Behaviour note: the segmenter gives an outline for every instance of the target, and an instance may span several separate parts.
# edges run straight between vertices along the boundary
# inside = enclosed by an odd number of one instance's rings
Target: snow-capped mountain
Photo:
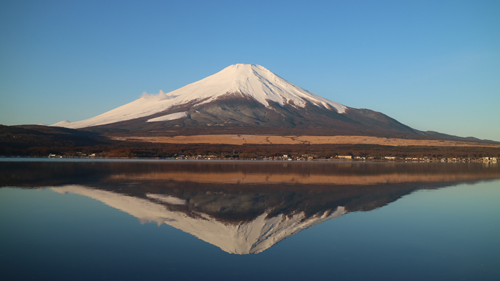
[[[305,107],[309,103],[329,109],[334,109],[340,113],[344,113],[347,107],[338,103],[331,101],[309,92],[287,81],[260,65],[244,64],[236,64],[227,67],[220,72],[166,94],[162,91],[157,95],[149,95],[145,94],[137,100],[100,115],[86,120],[75,122],[62,121],[53,125],[70,128],[81,128],[102,125],[124,121],[152,115],[183,104],[191,104],[195,107],[206,104],[233,93],[240,93],[257,101],[267,107],[273,102],[281,105],[292,104],[297,107]],[[187,117],[184,111],[146,120],[150,122],[167,121]]]
[[[238,131],[238,128],[253,129],[271,128],[292,129],[314,129],[327,130],[336,134],[421,134],[420,132],[402,124],[384,114],[365,109],[354,109],[307,91],[285,80],[262,66],[249,64],[236,64],[227,67],[221,71],[203,79],[168,93],[161,91],[156,95],[145,94],[137,100],[92,118],[75,122],[62,121],[51,126],[80,129],[90,127],[109,131],[115,129],[130,131],[138,130],[144,132],[153,131],[157,132],[167,128],[207,128],[226,131],[230,129]]]

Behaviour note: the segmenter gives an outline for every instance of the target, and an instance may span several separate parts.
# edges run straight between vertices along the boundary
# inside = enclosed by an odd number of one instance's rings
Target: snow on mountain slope
[[[260,65],[242,64],[234,64],[215,74],[166,94],[162,91],[157,95],[144,95],[137,100],[102,114],[89,119],[75,122],[63,121],[52,125],[70,128],[81,128],[109,124],[149,116],[166,110],[175,106],[191,103],[195,106],[213,101],[229,93],[240,93],[251,97],[265,106],[269,106],[269,100],[282,105],[287,104],[292,104],[298,107],[305,107],[308,102],[317,106],[335,110],[339,113],[344,113],[347,107],[309,92],[287,81]]]
[[[289,216],[281,214],[269,218],[267,211],[250,221],[246,221],[239,223],[230,223],[218,220],[214,217],[200,212],[195,217],[179,211],[173,211],[160,204],[148,200],[102,190],[98,190],[79,185],[58,186],[51,189],[62,194],[71,193],[86,196],[100,201],[112,207],[136,217],[142,222],[155,222],[159,225],[164,223],[188,233],[229,253],[238,254],[257,254],[271,247],[282,240],[303,230],[331,219],[339,217],[346,213],[345,207],[339,206],[335,211],[320,213],[307,217],[302,211]],[[149,198],[175,205],[185,204],[184,200],[170,196],[166,196],[159,194],[146,194]]]
[[[147,120],[146,122],[157,122],[174,120],[182,118],[187,117],[187,114],[184,112],[176,112],[178,113],[174,113]]]

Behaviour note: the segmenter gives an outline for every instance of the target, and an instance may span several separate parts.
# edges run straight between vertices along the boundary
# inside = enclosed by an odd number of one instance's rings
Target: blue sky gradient
[[[27,124],[52,124],[62,120],[77,121],[95,116],[139,98],[142,92],[154,93],[171,91],[215,73],[232,64],[239,63],[260,64],[287,80],[307,90],[350,107],[371,109],[382,112],[413,128],[500,141],[500,16],[500,1],[240,1],[20,1],[2,0],[0,7],[0,124],[8,125]]]

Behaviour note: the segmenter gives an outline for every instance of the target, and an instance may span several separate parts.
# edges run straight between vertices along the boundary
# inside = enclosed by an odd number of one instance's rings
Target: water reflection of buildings
[[[31,187],[52,186],[53,190],[62,193],[74,193],[93,198],[136,217],[142,222],[155,222],[159,225],[165,223],[216,246],[229,253],[246,254],[262,252],[282,240],[301,231],[330,219],[336,218],[348,212],[373,210],[390,203],[416,190],[436,188],[461,183],[500,178],[500,169],[496,167],[486,167],[479,165],[460,165],[456,166],[433,164],[324,164],[298,163],[262,164],[226,162],[212,163],[186,162],[182,163],[146,162],[137,163],[107,162],[75,163],[32,163],[16,164],[0,170],[0,182],[2,186],[18,186]]]

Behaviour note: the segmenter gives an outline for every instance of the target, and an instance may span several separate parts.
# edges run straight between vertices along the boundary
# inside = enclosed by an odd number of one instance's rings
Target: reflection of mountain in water
[[[169,202],[166,204],[182,205],[187,203],[183,200],[174,197],[156,194],[147,194],[153,201],[146,199],[128,196],[108,191],[92,189],[79,186],[65,186],[52,188],[57,192],[64,193],[68,192],[87,196],[98,200],[110,206],[123,211],[146,222],[155,222],[159,225],[165,223],[195,236],[204,241],[214,245],[229,253],[242,254],[253,254],[261,252],[267,249],[283,239],[305,229],[329,219],[337,217],[344,213],[344,208],[340,207],[334,212],[327,211],[307,217],[302,211],[288,216],[281,213],[270,218],[268,211],[266,211],[250,221],[228,222],[208,214],[202,213],[186,213],[181,211],[171,210],[166,206],[152,201]]]
[[[77,162],[7,163],[0,162],[0,186],[22,186],[26,187],[51,186],[57,192],[79,194],[93,198],[136,217],[145,222],[165,223],[193,235],[230,253],[245,254],[262,252],[282,240],[302,230],[349,212],[374,210],[416,190],[434,188],[460,183],[500,178],[500,169],[496,166],[436,164],[385,164],[295,163],[187,162]]]

